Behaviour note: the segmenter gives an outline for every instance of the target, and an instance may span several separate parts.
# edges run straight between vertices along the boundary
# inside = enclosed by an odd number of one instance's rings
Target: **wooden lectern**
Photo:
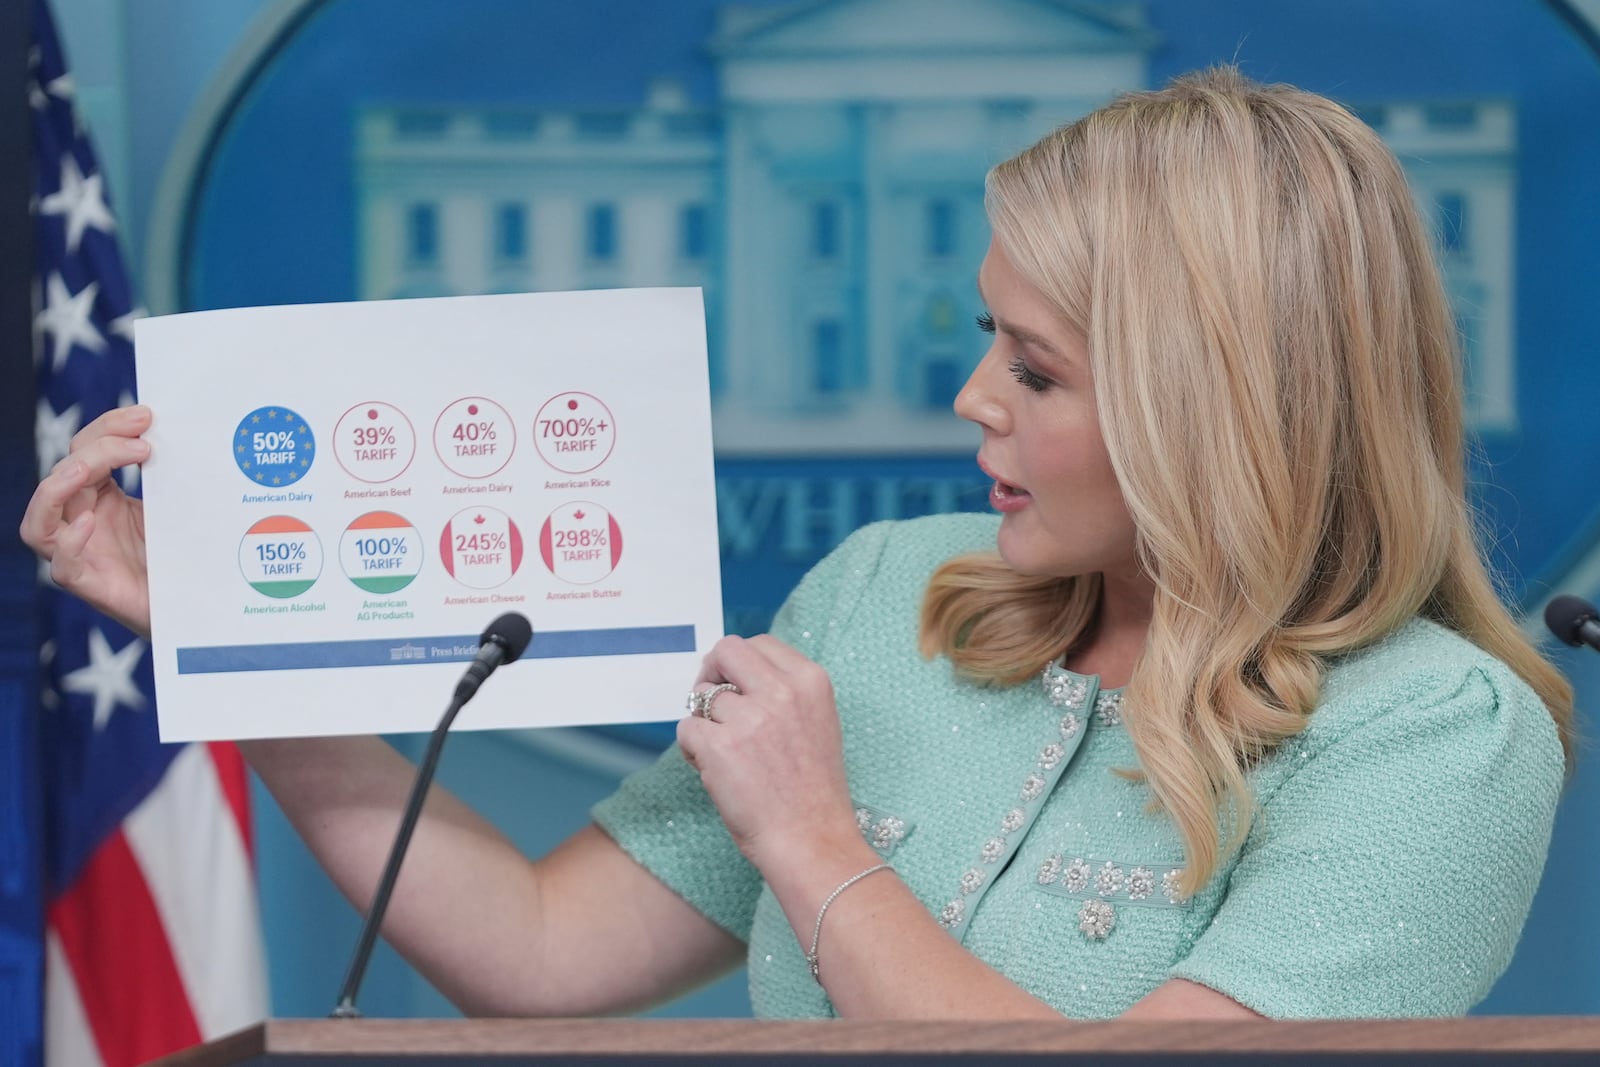
[[[1361,1064],[1365,1067],[1407,1064],[1539,1067],[1546,1064],[1600,1063],[1600,1017],[1476,1017],[1461,1019],[1277,1022],[933,1022],[798,1022],[738,1020],[272,1020],[158,1061],[159,1067],[333,1067],[386,1063],[404,1067],[509,1067],[520,1064],[642,1065],[655,1063],[733,1065],[823,1063],[837,1067],[880,1063],[949,1065],[1077,1063],[1109,1063],[1117,1067],[1297,1064]]]

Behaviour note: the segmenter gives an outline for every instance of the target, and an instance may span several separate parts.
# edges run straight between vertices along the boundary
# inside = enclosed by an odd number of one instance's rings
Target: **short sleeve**
[[[674,743],[652,764],[628,776],[614,793],[590,810],[595,822],[632,857],[697,910],[741,940],[747,941],[762,883],[760,874],[739,852],[695,771]],[[770,632],[813,658],[818,658],[828,633],[851,611],[875,566],[885,540],[885,523],[859,529],[808,573],[781,606]]]
[[[1388,709],[1320,746],[1314,729],[1278,757],[1295,765],[1272,794],[1258,798],[1260,809],[1213,919],[1172,974],[1208,986],[1271,1018],[1459,1015],[1483,998],[1509,963],[1543,869],[1565,765],[1551,718],[1531,690],[1498,664],[1456,675],[1459,684]]]

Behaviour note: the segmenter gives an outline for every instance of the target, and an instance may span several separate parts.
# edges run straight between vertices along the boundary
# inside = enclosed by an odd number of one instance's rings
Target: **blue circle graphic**
[[[242,419],[234,436],[233,457],[242,473],[255,484],[267,487],[282,487],[297,483],[307,474],[315,457],[315,440],[308,423],[297,412],[282,406],[256,408]]]

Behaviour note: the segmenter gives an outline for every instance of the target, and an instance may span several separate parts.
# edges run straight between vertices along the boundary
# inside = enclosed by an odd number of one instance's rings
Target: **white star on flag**
[[[90,695],[93,699],[94,730],[98,733],[104,729],[118,703],[137,710],[145,705],[145,698],[132,676],[143,655],[147,644],[141,639],[135,638],[120,651],[113,651],[101,630],[96,628],[88,633],[89,664],[62,677],[61,686],[67,692]]]
[[[134,308],[125,314],[111,320],[109,324],[110,332],[131,342],[134,340],[134,323],[148,315],[147,310],[141,306]]]
[[[47,476],[55,465],[70,452],[71,440],[81,425],[81,405],[75,404],[63,412],[56,413],[47,400],[41,399],[38,404],[35,429],[36,437],[36,453],[40,467],[40,478]]]
[[[63,367],[73,346],[77,344],[97,353],[104,351],[106,342],[91,320],[94,302],[98,292],[99,282],[92,282],[76,295],[71,294],[59,273],[52,273],[47,282],[46,306],[38,313],[35,321],[38,328],[52,337],[51,369],[57,371]]]
[[[104,199],[103,178],[99,172],[83,177],[74,157],[70,153],[63,157],[59,190],[47,196],[40,202],[39,209],[45,215],[62,215],[66,216],[68,252],[76,252],[86,229],[93,228],[108,234],[115,230],[115,222]]]

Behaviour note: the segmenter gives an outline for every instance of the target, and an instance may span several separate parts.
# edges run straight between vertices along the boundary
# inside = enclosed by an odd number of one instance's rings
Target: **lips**
[[[1008,481],[1003,477],[986,461],[980,453],[976,460],[977,464],[982,471],[1008,492],[1025,494],[1026,491],[1016,484]]]
[[[1026,506],[1031,500],[1031,494],[1023,488],[1007,481],[991,468],[981,455],[976,459],[980,469],[993,478],[995,483],[990,492],[990,502],[995,509],[1002,512],[1011,512]]]

